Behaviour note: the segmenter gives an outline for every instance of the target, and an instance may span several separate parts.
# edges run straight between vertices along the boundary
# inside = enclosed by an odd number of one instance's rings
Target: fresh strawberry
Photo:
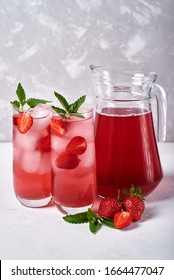
[[[33,123],[33,119],[30,114],[26,112],[24,112],[20,113],[17,117],[17,122],[18,130],[23,134],[27,132],[29,130]]]
[[[66,148],[66,151],[72,154],[80,155],[84,153],[86,151],[87,147],[87,142],[85,138],[81,136],[76,136],[74,137],[73,137],[69,143]]]
[[[109,197],[107,198],[102,199],[99,205],[98,215],[102,217],[109,218],[109,219],[113,219],[115,213],[120,212],[122,208],[122,202],[121,202],[117,199]]]
[[[51,150],[51,142],[50,135],[47,135],[47,136],[40,138],[40,139],[37,146],[38,149],[43,152],[50,152]]]
[[[123,204],[123,209],[131,214],[133,221],[139,221],[144,211],[145,207],[144,198],[141,194],[141,189],[140,187],[136,188],[135,187],[134,185],[131,185],[129,193],[126,191],[124,191],[124,193],[127,197],[124,199]]]
[[[77,156],[76,154],[71,154],[65,151],[66,152],[62,152],[57,158],[55,162],[56,166],[62,169],[73,169],[77,167],[80,161],[80,160]]]
[[[131,224],[132,220],[132,216],[128,213],[130,212],[123,211],[121,212],[117,212],[114,216],[114,224],[116,228],[120,229],[125,227]]]
[[[130,196],[123,201],[123,205],[124,211],[125,209],[128,213],[129,212],[133,219],[133,221],[137,221],[140,220],[141,217],[144,211],[145,207],[145,205],[143,199],[140,198],[135,196]]]
[[[52,130],[56,135],[61,137],[65,135],[66,130],[65,123],[64,121],[60,119],[56,119],[52,118],[51,121],[51,128]]]

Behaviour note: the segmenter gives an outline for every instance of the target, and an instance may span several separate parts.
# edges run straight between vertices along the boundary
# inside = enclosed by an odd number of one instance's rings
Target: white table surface
[[[13,190],[12,165],[12,143],[0,143],[0,223],[1,227],[0,234],[0,259],[4,259],[13,260],[20,259],[24,260],[28,259],[67,260],[87,259],[92,260],[116,260],[137,259],[141,260],[148,259],[167,259],[174,260],[174,143],[160,143],[159,150],[165,177],[154,192],[146,198],[146,209],[142,219],[138,222],[132,224],[127,228],[123,230],[112,229],[104,227],[95,235],[89,232],[87,224],[75,225],[67,223],[62,219],[62,215],[55,206],[36,209],[28,208],[21,205],[16,199]]]

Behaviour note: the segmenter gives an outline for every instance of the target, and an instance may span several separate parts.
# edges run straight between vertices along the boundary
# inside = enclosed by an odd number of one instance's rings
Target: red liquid
[[[96,172],[95,151],[94,132],[93,119],[92,117],[84,119],[74,118],[70,117],[72,119],[64,120],[64,124],[66,128],[65,135],[61,136],[56,135],[52,130],[51,140],[52,146],[51,158],[52,166],[52,182],[53,196],[55,204],[59,207],[66,208],[66,207],[75,208],[88,206],[93,204],[96,194]],[[82,154],[78,154],[79,164],[73,168],[67,169],[67,167],[61,168],[56,165],[56,160],[60,154],[66,151],[66,148],[68,144],[73,138],[79,136],[81,136],[86,140],[87,146],[86,150]]]
[[[50,196],[51,194],[51,172],[45,174],[29,173],[24,171],[18,164],[14,165],[14,187],[16,195],[20,197],[25,199],[29,199],[33,200],[46,198]]]
[[[142,114],[136,114],[138,113],[137,109],[131,109],[132,115],[128,115],[126,111],[128,109],[121,108],[117,109],[113,108],[105,108],[104,111],[105,115],[96,113],[96,151],[97,173],[97,187],[98,194],[104,197],[108,196],[117,197],[118,189],[122,190],[125,189],[129,190],[132,183],[137,187],[141,187],[143,195],[147,195],[154,190],[161,180],[163,176],[154,131],[152,113],[144,111]]]
[[[50,160],[51,162],[50,153],[51,155],[50,122],[50,116],[42,119],[33,119],[33,124],[29,130],[24,134],[20,133],[17,127],[17,114],[13,116],[13,174],[14,188],[16,196],[21,199],[30,200],[39,200],[51,197],[51,165]]]

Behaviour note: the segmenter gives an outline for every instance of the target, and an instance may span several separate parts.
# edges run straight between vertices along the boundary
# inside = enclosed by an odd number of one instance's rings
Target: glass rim
[[[42,115],[36,115],[38,114],[34,115],[34,108],[27,108],[22,110],[18,110],[14,108],[13,109],[13,116],[15,116],[15,115],[23,113],[23,112],[26,113],[30,114],[30,116],[34,119],[41,119],[46,118],[50,113],[51,115],[51,107],[49,105],[45,104],[43,104],[45,108],[42,109],[41,111],[42,111]],[[44,111],[45,113],[44,115],[43,113]]]
[[[74,114],[74,115],[72,114],[71,116],[70,114],[70,118],[64,118],[61,117],[58,112],[57,112],[52,109],[51,114],[52,112],[52,117],[59,117],[63,120],[68,121],[83,121],[87,119],[88,119],[93,116],[93,108],[85,106],[82,106],[78,111],[78,113],[84,115],[84,118],[79,117]],[[73,117],[75,118],[71,118],[71,117]]]
[[[100,65],[98,66],[90,65],[90,68],[93,72],[93,74],[105,71],[108,71],[112,73],[116,73],[119,75],[127,77],[132,78],[135,80],[149,79],[150,80],[155,81],[157,77],[157,73],[153,71],[150,71],[146,69],[128,68],[113,68],[108,66]]]
[[[80,108],[78,112],[79,113],[92,113],[93,112],[93,108],[85,106],[84,106],[80,107]],[[81,109],[84,110],[86,111],[81,111]]]

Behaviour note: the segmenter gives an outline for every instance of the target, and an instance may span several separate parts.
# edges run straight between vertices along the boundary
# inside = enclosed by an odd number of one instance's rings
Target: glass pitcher
[[[165,141],[166,131],[166,112],[167,108],[166,95],[164,89],[155,83],[157,77],[156,73],[152,72],[129,70],[116,70],[101,66],[97,67],[91,65],[92,78],[96,89],[96,106],[95,129],[96,156],[97,170],[97,191],[99,196],[106,197],[117,197],[119,190],[127,189],[129,191],[132,184],[136,187],[141,187],[143,196],[146,196],[154,190],[163,178],[163,173],[158,152],[157,141]],[[155,133],[152,114],[152,98],[156,97],[157,111],[157,137]]]

